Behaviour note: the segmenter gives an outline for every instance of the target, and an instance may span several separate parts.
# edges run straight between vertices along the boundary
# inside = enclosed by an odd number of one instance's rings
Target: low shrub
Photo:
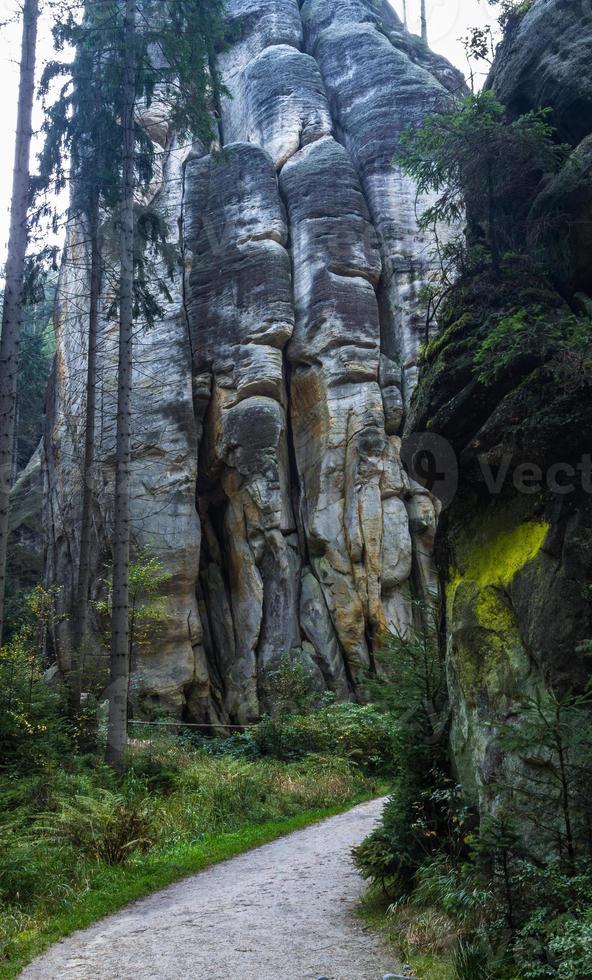
[[[312,753],[331,755],[354,762],[364,770],[371,773],[392,773],[393,745],[393,726],[390,717],[372,705],[362,705],[349,703],[330,703],[308,714],[290,715],[283,719],[264,718],[255,729],[252,736],[261,754],[286,761],[299,760]]]
[[[270,790],[268,772],[251,763],[229,757],[217,759],[199,756],[183,771],[179,784],[184,800],[197,815],[202,831],[218,830],[224,827],[234,826],[245,819],[259,819],[263,813],[263,808]]]
[[[173,791],[177,786],[184,768],[188,763],[191,754],[174,738],[163,736],[155,742],[132,744],[127,754],[127,779],[128,783],[143,785],[146,792],[164,793]]]
[[[406,960],[420,951],[421,955],[447,954],[456,943],[456,930],[450,918],[437,908],[428,906],[418,910],[403,899],[390,906],[387,911],[387,921],[389,933]]]
[[[592,868],[583,863],[575,872],[567,872],[557,860],[539,864],[526,858],[511,860],[505,889],[484,870],[481,839],[475,837],[466,861],[456,862],[440,855],[428,860],[416,873],[416,886],[411,893],[392,905],[385,923],[389,933],[405,956],[410,958],[415,954],[445,953],[452,947],[454,952],[451,967],[454,980],[541,980],[592,980]]]
[[[516,893],[516,906],[519,919],[513,947],[513,960],[520,965],[526,980],[553,977],[561,979],[592,980],[592,864],[584,861],[574,872],[566,872],[556,860],[542,866],[525,860],[517,863],[512,872],[512,886]]]
[[[343,759],[309,756],[297,762],[287,764],[271,759],[251,761],[222,756],[216,757],[197,752],[181,774],[177,791],[158,803],[159,843],[165,845],[188,839],[196,839],[211,831],[232,830],[244,825],[293,815],[303,810],[342,805],[359,793],[366,793],[371,785],[356,768]]]
[[[265,680],[269,701],[272,706],[272,717],[282,717],[289,713],[304,714],[311,710],[318,696],[314,690],[309,670],[300,657],[295,657],[286,651],[275,667],[267,672]]]
[[[275,765],[272,771],[272,781],[273,797],[283,813],[289,814],[301,809],[317,809],[344,804],[369,785],[361,779],[356,767],[344,759],[324,756],[309,756],[302,761],[285,766]]]
[[[214,757],[226,756],[253,761],[261,757],[261,751],[253,734],[249,730],[223,738],[202,738],[194,744],[207,754]]]
[[[455,980],[493,980],[494,976],[489,970],[487,950],[477,941],[465,941],[461,939],[456,948],[453,962],[454,976]]]
[[[7,824],[0,828],[0,907],[9,902],[16,907],[17,903],[27,904],[34,896],[39,884],[39,869],[38,852],[33,841],[30,836],[25,837],[20,831],[19,825]]]

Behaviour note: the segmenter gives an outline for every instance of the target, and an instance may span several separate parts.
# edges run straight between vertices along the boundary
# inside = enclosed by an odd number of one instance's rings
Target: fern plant
[[[57,814],[44,814],[39,819],[38,824],[54,842],[69,846],[77,852],[98,862],[102,861],[110,865],[119,865],[129,859],[134,852],[146,853],[156,840],[156,827],[146,799],[131,800],[119,794],[104,789],[97,791],[96,796],[77,796],[71,801],[65,801]]]

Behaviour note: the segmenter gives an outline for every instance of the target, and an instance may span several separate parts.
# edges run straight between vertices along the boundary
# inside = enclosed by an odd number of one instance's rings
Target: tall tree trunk
[[[131,425],[134,246],[134,125],[135,91],[135,0],[125,0],[125,19],[122,39],[124,54],[122,129],[123,171],[122,183],[120,255],[120,307],[116,457],[115,500],[113,543],[113,592],[110,689],[107,761],[113,765],[119,765],[127,745],[127,705],[129,681],[129,570],[130,546],[129,496]]]
[[[423,40],[427,45],[428,42],[427,12],[426,7],[426,0],[421,0],[421,36]]]
[[[14,486],[17,478],[18,472],[19,440],[19,430],[20,402],[18,390],[17,390],[15,398],[15,417],[13,431],[14,431],[13,440],[13,455],[11,471],[11,486]],[[18,373],[17,375],[17,383],[18,381]]]
[[[403,0],[403,22],[405,30],[409,29],[408,28],[407,2],[407,0]]]
[[[97,347],[98,316],[101,286],[101,258],[99,238],[100,208],[98,194],[93,204],[89,228],[91,247],[88,349],[85,407],[85,442],[82,480],[83,484],[79,565],[73,620],[71,678],[71,697],[75,707],[79,706],[82,687],[83,658],[84,646],[88,631],[92,524],[95,487],[94,451],[96,424]]]
[[[29,199],[29,173],[37,31],[39,12],[38,0],[24,0],[18,108],[8,253],[5,274],[5,286],[0,349],[0,644],[4,623],[4,606],[8,536],[9,506],[13,461],[18,362],[22,322],[25,260],[28,239],[27,218]]]

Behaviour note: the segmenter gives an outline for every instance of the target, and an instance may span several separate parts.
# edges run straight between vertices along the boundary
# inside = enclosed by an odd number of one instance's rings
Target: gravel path
[[[376,800],[217,865],[138,902],[55,945],[20,974],[27,980],[262,980],[382,980],[385,974],[398,972],[391,956],[381,940],[355,917],[355,906],[364,886],[351,863],[350,849],[369,832],[382,811],[383,800]]]

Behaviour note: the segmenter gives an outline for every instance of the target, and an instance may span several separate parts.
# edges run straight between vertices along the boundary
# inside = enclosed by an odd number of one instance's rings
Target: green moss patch
[[[457,662],[465,695],[470,703],[475,703],[479,691],[484,685],[491,700],[497,700],[500,696],[511,697],[518,681],[526,667],[522,645],[514,613],[505,589],[522,569],[540,553],[551,525],[543,521],[521,522],[509,530],[498,530],[496,524],[489,524],[487,533],[467,530],[458,548],[457,567],[452,569],[447,589],[448,619],[456,639],[455,645]]]

